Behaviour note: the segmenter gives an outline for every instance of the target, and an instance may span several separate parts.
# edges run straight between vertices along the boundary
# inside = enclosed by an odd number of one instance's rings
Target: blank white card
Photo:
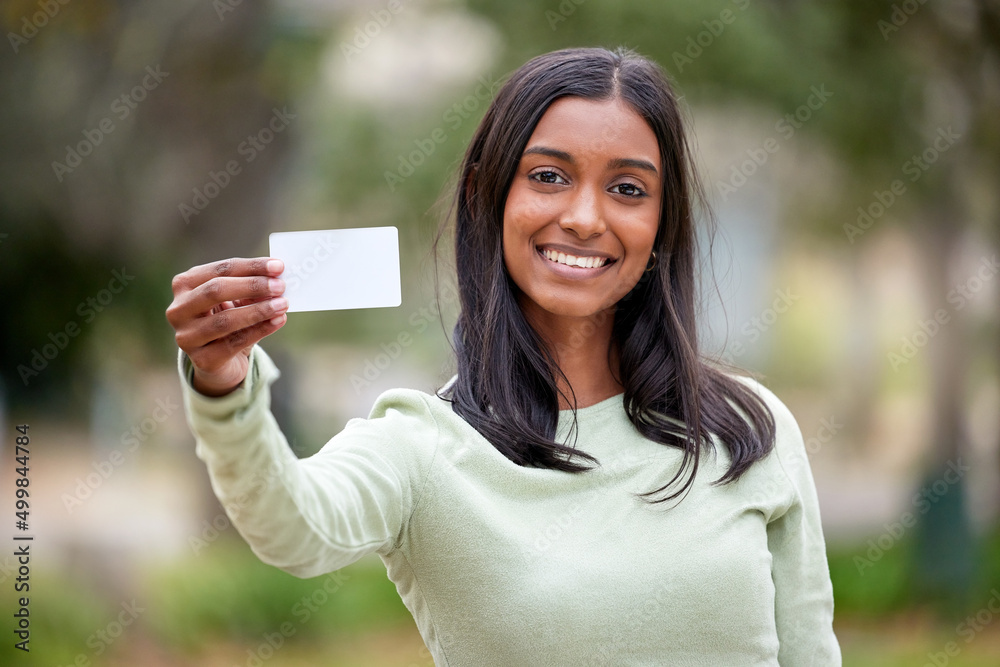
[[[285,296],[289,305],[288,312],[390,307],[400,306],[401,296],[398,232],[395,227],[363,228],[273,233],[269,236],[270,256],[282,260],[286,266],[280,277],[286,282]]]

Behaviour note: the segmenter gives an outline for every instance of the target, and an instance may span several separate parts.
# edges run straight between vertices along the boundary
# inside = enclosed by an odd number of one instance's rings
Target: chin
[[[575,301],[571,299],[554,299],[545,300],[540,303],[529,300],[530,304],[529,309],[539,314],[564,318],[580,319],[600,317],[610,309],[613,313],[614,305]]]

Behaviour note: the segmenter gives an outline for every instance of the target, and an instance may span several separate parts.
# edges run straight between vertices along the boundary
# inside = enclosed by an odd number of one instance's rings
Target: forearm
[[[231,394],[217,399],[199,395],[190,384],[190,370],[182,360],[181,367],[188,418],[197,442],[196,453],[206,464],[213,489],[238,531],[262,560],[299,576],[314,576],[342,567],[381,545],[392,536],[392,528],[378,508],[379,500],[395,493],[395,477],[374,471],[371,460],[330,455],[299,461],[293,453],[269,410],[269,385],[278,375],[268,356],[257,349],[246,383]]]

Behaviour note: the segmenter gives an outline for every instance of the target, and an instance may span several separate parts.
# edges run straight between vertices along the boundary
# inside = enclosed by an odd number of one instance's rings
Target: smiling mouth
[[[615,261],[609,258],[594,256],[577,256],[548,249],[544,249],[539,252],[548,260],[552,262],[576,268],[600,268]]]

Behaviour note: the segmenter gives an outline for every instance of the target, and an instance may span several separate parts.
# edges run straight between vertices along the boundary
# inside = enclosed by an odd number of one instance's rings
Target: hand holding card
[[[398,234],[396,227],[378,227],[275,233],[270,234],[270,256],[282,260],[286,268],[281,276],[287,286],[284,295],[289,305],[288,312],[389,307],[400,306],[401,298]]]

